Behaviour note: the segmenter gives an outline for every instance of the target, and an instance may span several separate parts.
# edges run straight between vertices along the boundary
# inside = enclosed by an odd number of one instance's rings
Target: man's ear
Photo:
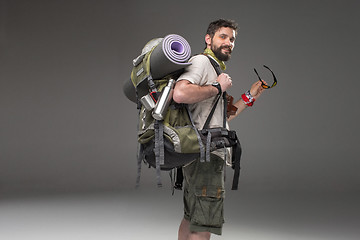
[[[205,38],[205,42],[207,45],[211,45],[211,36],[208,34],[206,34]]]

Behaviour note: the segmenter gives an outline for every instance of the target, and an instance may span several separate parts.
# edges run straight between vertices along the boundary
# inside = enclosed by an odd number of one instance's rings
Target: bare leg
[[[178,233],[178,240],[188,240],[188,238],[190,234],[189,225],[190,225],[189,221],[188,221],[185,219],[183,219],[180,225]]]
[[[190,232],[189,228],[190,224],[188,220],[183,219],[180,225],[178,235],[178,240],[210,240],[210,237],[212,235],[208,232]]]
[[[211,234],[208,232],[192,232],[191,234],[190,232],[189,239],[190,240],[210,240],[210,238]]]

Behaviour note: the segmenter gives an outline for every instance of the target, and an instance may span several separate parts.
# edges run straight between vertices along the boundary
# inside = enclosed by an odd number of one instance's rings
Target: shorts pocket
[[[194,213],[192,218],[192,222],[198,225],[205,226],[218,227],[222,227],[224,220],[223,210],[224,196],[224,190],[220,187],[204,187],[200,189],[196,189],[195,197],[196,195]]]

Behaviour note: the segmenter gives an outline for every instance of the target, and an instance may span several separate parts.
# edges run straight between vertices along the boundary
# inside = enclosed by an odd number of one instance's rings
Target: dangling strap
[[[176,181],[174,187],[175,189],[182,190],[183,182],[183,172],[182,167],[178,167],[176,170]]]
[[[236,137],[236,144],[233,148],[232,165],[233,170],[234,168],[234,173],[232,186],[232,190],[236,190],[238,189],[238,185],[240,174],[240,162],[242,151],[240,142],[237,136]]]
[[[206,162],[210,162],[210,157],[211,141],[211,133],[209,130],[207,134],[206,149]]]
[[[225,91],[223,94],[223,105],[224,103],[223,110],[223,127],[226,128],[227,114],[227,94]]]
[[[225,91],[223,94],[223,128],[227,129],[226,128],[227,116],[227,94]],[[226,148],[226,147],[223,148],[224,152],[224,158],[225,162],[227,161],[228,157],[228,152]]]
[[[137,167],[138,165],[137,171],[136,188],[139,188],[140,182],[141,170],[141,166],[143,158],[143,148],[141,144],[139,143],[138,142],[137,161]]]
[[[154,124],[155,138],[155,145],[154,150],[156,163],[156,167],[157,183],[158,187],[160,187],[162,186],[161,179],[161,170],[160,165],[163,165],[164,163],[164,148],[163,129],[163,123],[157,120],[156,119]]]
[[[169,173],[170,175],[172,187],[172,195],[174,195],[175,188],[177,190],[182,190],[183,182],[184,177],[183,176],[182,167],[179,167],[171,169]]]
[[[174,194],[175,188],[175,184],[176,172],[174,171],[176,171],[174,168],[170,170],[169,173],[171,183],[172,189],[171,187],[172,193],[173,196]]]
[[[136,188],[139,188],[140,183],[141,169],[142,160],[144,159],[143,150],[142,144],[138,143],[137,148],[137,173],[136,184]],[[139,119],[137,124],[137,128],[139,132],[140,126],[140,120],[141,106],[140,108],[138,104],[139,115]],[[139,101],[138,102],[139,104]]]
[[[172,195],[174,195],[175,188],[177,190],[182,190],[183,182],[183,178],[184,180],[183,174],[182,167],[178,167],[170,170],[169,173],[171,181],[172,191]]]
[[[165,159],[164,152],[164,127],[163,122],[159,122],[159,133],[158,131],[159,137],[158,136],[159,144],[159,163],[160,165],[164,165],[164,157]]]

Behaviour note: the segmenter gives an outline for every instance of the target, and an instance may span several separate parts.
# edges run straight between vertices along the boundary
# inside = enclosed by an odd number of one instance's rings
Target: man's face
[[[210,47],[211,49],[214,53],[217,58],[222,61],[226,61],[230,59],[232,51],[234,47],[235,43],[235,32],[236,31],[231,28],[225,27],[223,27],[214,33],[216,34],[211,38],[208,34],[206,37],[206,41],[209,48],[209,44],[210,42]]]

